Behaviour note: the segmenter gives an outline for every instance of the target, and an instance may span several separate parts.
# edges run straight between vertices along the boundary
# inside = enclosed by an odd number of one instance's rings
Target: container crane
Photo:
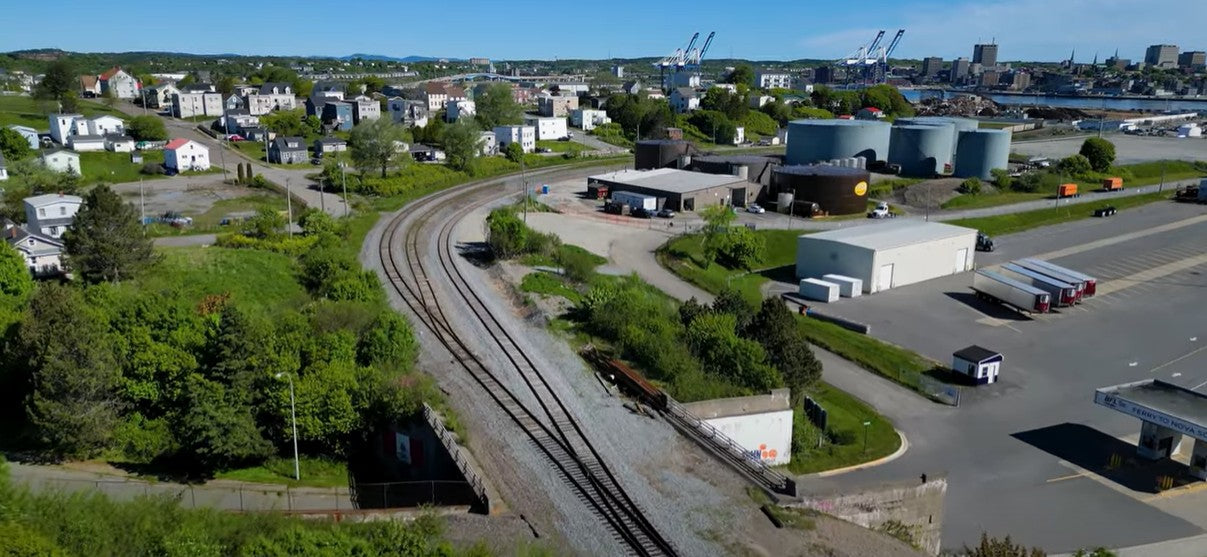
[[[660,83],[665,92],[665,72],[667,68],[677,69],[685,64],[685,59],[695,44],[700,34],[697,31],[691,38],[686,49],[677,49],[671,54],[652,64],[660,70]]]
[[[899,29],[886,47],[882,43],[887,31],[881,29],[872,41],[860,47],[844,58],[835,61],[835,65],[844,68],[848,81],[850,80],[852,71],[857,71],[865,81],[873,81],[880,82],[887,74],[887,64],[888,58],[898,45],[905,31],[904,29]]]
[[[715,31],[709,34],[701,48],[697,50],[689,50],[684,58],[683,63],[676,69],[698,70],[715,36]]]

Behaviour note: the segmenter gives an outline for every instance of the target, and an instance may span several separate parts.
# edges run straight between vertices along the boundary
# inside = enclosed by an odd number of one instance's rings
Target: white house
[[[358,96],[352,101],[353,117],[356,125],[365,120],[374,120],[381,117],[381,105],[379,101],[370,97],[364,96]]]
[[[72,172],[79,174],[82,172],[79,154],[65,149],[51,149],[43,152],[40,159],[43,165],[52,170],[59,172]]]
[[[764,70],[756,72],[755,77],[755,83],[758,88],[765,89],[779,88],[790,89],[792,86],[792,79],[791,75],[785,72],[777,72]]]
[[[530,153],[535,150],[536,134],[536,128],[530,125],[513,125],[509,126],[501,126],[495,127],[493,131],[495,135],[497,148],[499,152],[503,152],[511,143],[519,143],[524,153]]]
[[[315,156],[320,157],[331,153],[347,151],[347,142],[341,138],[335,137],[325,137],[314,140],[313,148]]]
[[[745,130],[744,126],[736,126],[734,135],[733,144],[737,145],[744,144],[746,141]]]
[[[81,114],[52,114],[49,116],[50,134],[55,142],[64,145],[67,143],[67,138],[73,135],[88,135],[88,127],[87,122]]]
[[[475,101],[463,100],[451,101],[447,104],[446,121],[451,122],[455,122],[463,118],[473,117],[476,113],[476,106]]]
[[[116,152],[134,152],[135,143],[132,137],[126,135],[116,134],[104,135],[104,146],[107,151]]]
[[[102,94],[111,92],[116,98],[123,99],[133,99],[139,96],[141,87],[138,81],[132,76],[119,67],[115,67],[100,75],[99,79],[101,86]]]
[[[165,83],[149,87],[144,89],[144,97],[148,107],[153,108],[159,108],[164,107],[172,102],[175,95],[181,92],[173,83]]]
[[[418,101],[410,100],[399,97],[393,97],[387,101],[387,108],[394,122],[415,127],[422,127],[426,126],[429,112],[423,101]]]
[[[101,151],[105,149],[105,143],[104,136],[98,135],[76,135],[68,137],[68,146],[73,150],[77,152],[94,151]]]
[[[85,98],[95,98],[101,96],[101,86],[100,81],[97,75],[85,75],[80,77],[81,91],[81,95]]]
[[[685,87],[680,87],[672,90],[669,101],[672,108],[676,113],[684,113],[693,111],[699,108],[700,98],[694,89]]]
[[[490,156],[498,154],[496,138],[494,131],[482,131],[480,134],[480,139],[479,143],[481,147],[481,156]]]
[[[579,108],[574,110],[570,114],[571,124],[585,131],[593,130],[596,126],[611,123],[611,119],[607,115],[605,110]]]
[[[26,139],[32,149],[36,149],[39,148],[39,141],[38,132],[34,129],[26,126],[14,125],[7,126],[16,132]]]
[[[258,117],[250,114],[248,110],[244,109],[237,109],[233,110],[225,110],[223,117],[223,128],[227,134],[234,134],[239,133],[243,128],[256,126],[260,123]]]
[[[164,167],[181,171],[187,171],[191,170],[198,171],[210,169],[209,149],[203,145],[195,141],[183,138],[177,138],[169,142],[164,149]]]
[[[223,111],[222,94],[215,92],[182,92],[173,96],[173,116],[180,118],[188,118],[198,116],[221,116]]]
[[[568,136],[567,119],[564,117],[548,117],[526,114],[523,119],[526,126],[533,126],[536,130],[536,140],[555,140]]]
[[[61,274],[63,269],[62,261],[63,243],[57,239],[30,232],[23,227],[7,223],[5,231],[5,239],[17,252],[21,254],[27,267],[35,277],[41,277]]]
[[[0,153],[0,180],[7,180],[8,178],[7,166],[2,153]]]
[[[89,135],[97,135],[102,136],[112,134],[124,134],[125,130],[125,125],[123,120],[114,116],[108,115],[103,115],[87,120],[88,132]]]
[[[78,212],[82,203],[82,198],[78,196],[58,194],[46,194],[25,198],[23,202],[28,230],[50,238],[59,238],[71,223]]]
[[[275,110],[291,110],[297,107],[297,100],[289,83],[265,83],[257,91],[248,93],[244,99],[245,108],[253,115],[259,115],[266,114]]]
[[[429,112],[434,112],[444,107],[448,100],[448,94],[444,84],[436,82],[430,82],[425,85],[424,96],[427,106]]]

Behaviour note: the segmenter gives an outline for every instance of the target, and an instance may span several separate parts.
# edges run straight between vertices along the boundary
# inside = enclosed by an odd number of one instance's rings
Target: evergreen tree
[[[816,358],[809,346],[808,341],[797,325],[796,320],[781,300],[773,297],[765,299],[759,311],[754,317],[748,330],[750,336],[763,346],[769,363],[779,370],[784,382],[792,391],[791,395],[794,406],[800,404],[807,389],[821,379],[822,365]]]
[[[85,195],[83,205],[63,237],[69,267],[89,282],[116,282],[131,277],[154,262],[155,256],[151,239],[145,237],[139,223],[138,210],[132,205],[124,203],[119,196],[107,186],[101,184]]]

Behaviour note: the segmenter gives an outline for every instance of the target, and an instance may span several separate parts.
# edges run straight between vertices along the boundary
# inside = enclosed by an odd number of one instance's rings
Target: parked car
[[[637,207],[630,210],[630,215],[636,218],[649,219],[654,215],[654,212],[640,207]]]
[[[881,219],[894,217],[894,215],[891,211],[889,205],[881,201],[873,210],[868,213],[868,218]]]
[[[982,232],[978,231],[976,241],[975,247],[977,251],[991,252],[994,251],[994,243],[991,237]]]
[[[175,168],[168,167],[164,167],[164,175],[169,176],[174,176],[178,174],[178,170]]]
[[[229,134],[226,139],[229,141],[234,142],[238,142],[243,141],[246,139],[242,136],[237,134]]]
[[[672,218],[675,216],[675,212],[668,208],[663,208],[662,210],[658,211],[657,216],[661,218]]]
[[[322,165],[323,163],[322,158],[320,157],[313,157],[310,161],[312,165]]]
[[[545,147],[539,147],[535,150],[539,153],[553,153],[552,149]]]
[[[757,204],[751,204],[746,208],[747,212],[755,214],[761,214],[765,213],[765,209]]]
[[[565,136],[558,138],[558,141],[567,142],[571,140],[570,136]]]

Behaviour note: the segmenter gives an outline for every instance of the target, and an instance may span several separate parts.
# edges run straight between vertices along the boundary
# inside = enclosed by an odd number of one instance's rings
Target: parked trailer
[[[1078,197],[1078,186],[1074,183],[1066,183],[1059,186],[1057,198]]]
[[[1121,177],[1109,177],[1103,179],[1102,185],[1104,191],[1112,191],[1121,190],[1123,186],[1123,181]]]
[[[1074,280],[1082,282],[1084,285],[1082,296],[1086,297],[1091,297],[1095,295],[1096,289],[1096,278],[1080,272],[1073,270],[1039,259],[1028,258],[1015,261],[1015,263],[1027,266],[1032,266],[1048,270],[1048,271],[1062,274]]]
[[[1028,269],[1013,263],[1007,263],[1001,267],[1021,277],[1020,281],[1045,291],[1052,296],[1052,305],[1056,307],[1066,307],[1074,305],[1078,300],[1078,288],[1074,285],[1043,273]]]
[[[1062,270],[1058,270],[1053,266],[1043,266],[1035,264],[1035,260],[1024,259],[1012,262],[1011,264],[1022,268],[1032,272],[1038,273],[1064,283],[1074,286],[1076,290],[1076,302],[1080,302],[1081,298],[1085,296],[1086,284],[1082,276],[1076,276]]]
[[[840,294],[840,286],[834,283],[812,278],[809,278],[800,280],[799,287],[799,295],[807,299],[830,303],[838,301]]]
[[[998,273],[985,270],[977,270],[973,276],[973,289],[979,298],[999,302],[1030,313],[1047,313],[1050,309],[1050,303],[1051,297],[1049,293]]]
[[[653,212],[657,210],[657,198],[652,196],[621,191],[612,192],[611,200],[613,203],[626,205],[630,207],[630,210],[635,209],[642,209]]]

